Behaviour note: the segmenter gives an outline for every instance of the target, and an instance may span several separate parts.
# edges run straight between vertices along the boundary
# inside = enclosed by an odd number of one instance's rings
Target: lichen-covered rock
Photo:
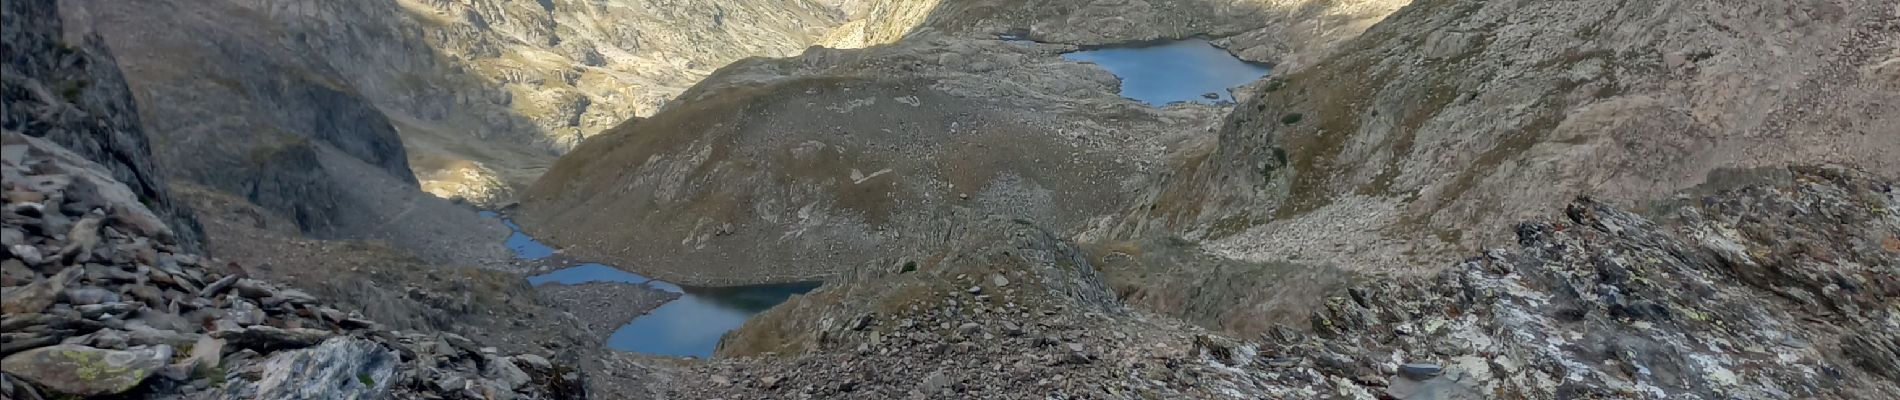
[[[173,351],[171,347],[163,345],[134,347],[123,350],[110,350],[78,345],[63,344],[34,349],[8,356],[0,362],[6,373],[26,380],[58,393],[81,396],[97,396],[124,393],[138,386],[170,361]]]

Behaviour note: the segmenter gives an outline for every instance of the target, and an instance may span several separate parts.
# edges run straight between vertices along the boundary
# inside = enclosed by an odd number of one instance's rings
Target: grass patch
[[[1289,113],[1284,115],[1280,118],[1280,122],[1284,125],[1291,125],[1296,124],[1300,122],[1304,119],[1304,115],[1301,113]]]
[[[1287,79],[1283,78],[1271,78],[1266,84],[1263,90],[1267,92],[1275,92],[1285,87],[1287,83]]]

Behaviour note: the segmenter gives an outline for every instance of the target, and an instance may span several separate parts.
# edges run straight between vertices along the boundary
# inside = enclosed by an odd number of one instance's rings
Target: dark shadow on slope
[[[442,237],[501,231],[468,210],[419,191],[391,111],[401,111],[416,119],[485,121],[469,130],[470,140],[495,140],[503,130],[533,129],[534,125],[489,99],[506,99],[492,84],[461,73],[402,20],[405,15],[394,2],[379,0],[298,2],[296,6],[195,0],[123,2],[101,0],[73,2],[69,12],[100,31],[111,45],[136,96],[162,173],[235,194],[296,222],[301,231],[319,238],[387,240],[432,262],[475,262],[479,259],[505,259],[501,252],[469,250],[477,240],[447,240]]]

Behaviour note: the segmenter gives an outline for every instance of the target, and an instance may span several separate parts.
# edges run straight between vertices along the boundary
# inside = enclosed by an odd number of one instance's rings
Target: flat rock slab
[[[212,333],[212,337],[225,340],[228,344],[241,349],[249,349],[261,352],[267,352],[290,349],[298,349],[313,346],[333,336],[331,332],[306,328],[284,329],[261,325],[231,330],[223,330]]]
[[[124,350],[109,350],[77,345],[63,344],[29,350],[6,357],[0,364],[6,372],[56,392],[80,396],[96,396],[122,393],[133,389],[165,365],[172,356],[174,350],[169,346],[136,347]]]
[[[659,290],[645,285],[615,282],[592,282],[572,285],[560,284],[545,284],[536,287],[537,293],[545,302],[574,315],[602,342],[621,326],[680,296],[676,293]]]

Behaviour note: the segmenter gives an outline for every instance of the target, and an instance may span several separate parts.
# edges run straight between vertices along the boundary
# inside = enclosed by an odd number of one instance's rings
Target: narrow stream
[[[1176,102],[1233,102],[1228,90],[1260,78],[1270,72],[1266,66],[1241,60],[1225,50],[1215,47],[1205,39],[1187,39],[1157,43],[1089,49],[1063,54],[1065,59],[1094,63],[1108,70],[1122,80],[1120,95],[1153,105],[1164,105]]]
[[[725,333],[737,328],[752,316],[785,301],[795,294],[805,293],[818,287],[820,283],[803,283],[712,288],[687,287],[653,279],[598,263],[585,263],[526,278],[532,285],[559,284],[576,284],[592,282],[615,282],[644,285],[655,289],[682,294],[679,298],[665,304],[617,329],[607,340],[607,347],[619,350],[659,355],[709,357]],[[505,243],[520,259],[541,259],[553,255],[553,249],[528,236],[512,220],[501,218],[502,223],[510,228],[512,233]],[[483,211],[482,216],[500,218],[499,214]]]

